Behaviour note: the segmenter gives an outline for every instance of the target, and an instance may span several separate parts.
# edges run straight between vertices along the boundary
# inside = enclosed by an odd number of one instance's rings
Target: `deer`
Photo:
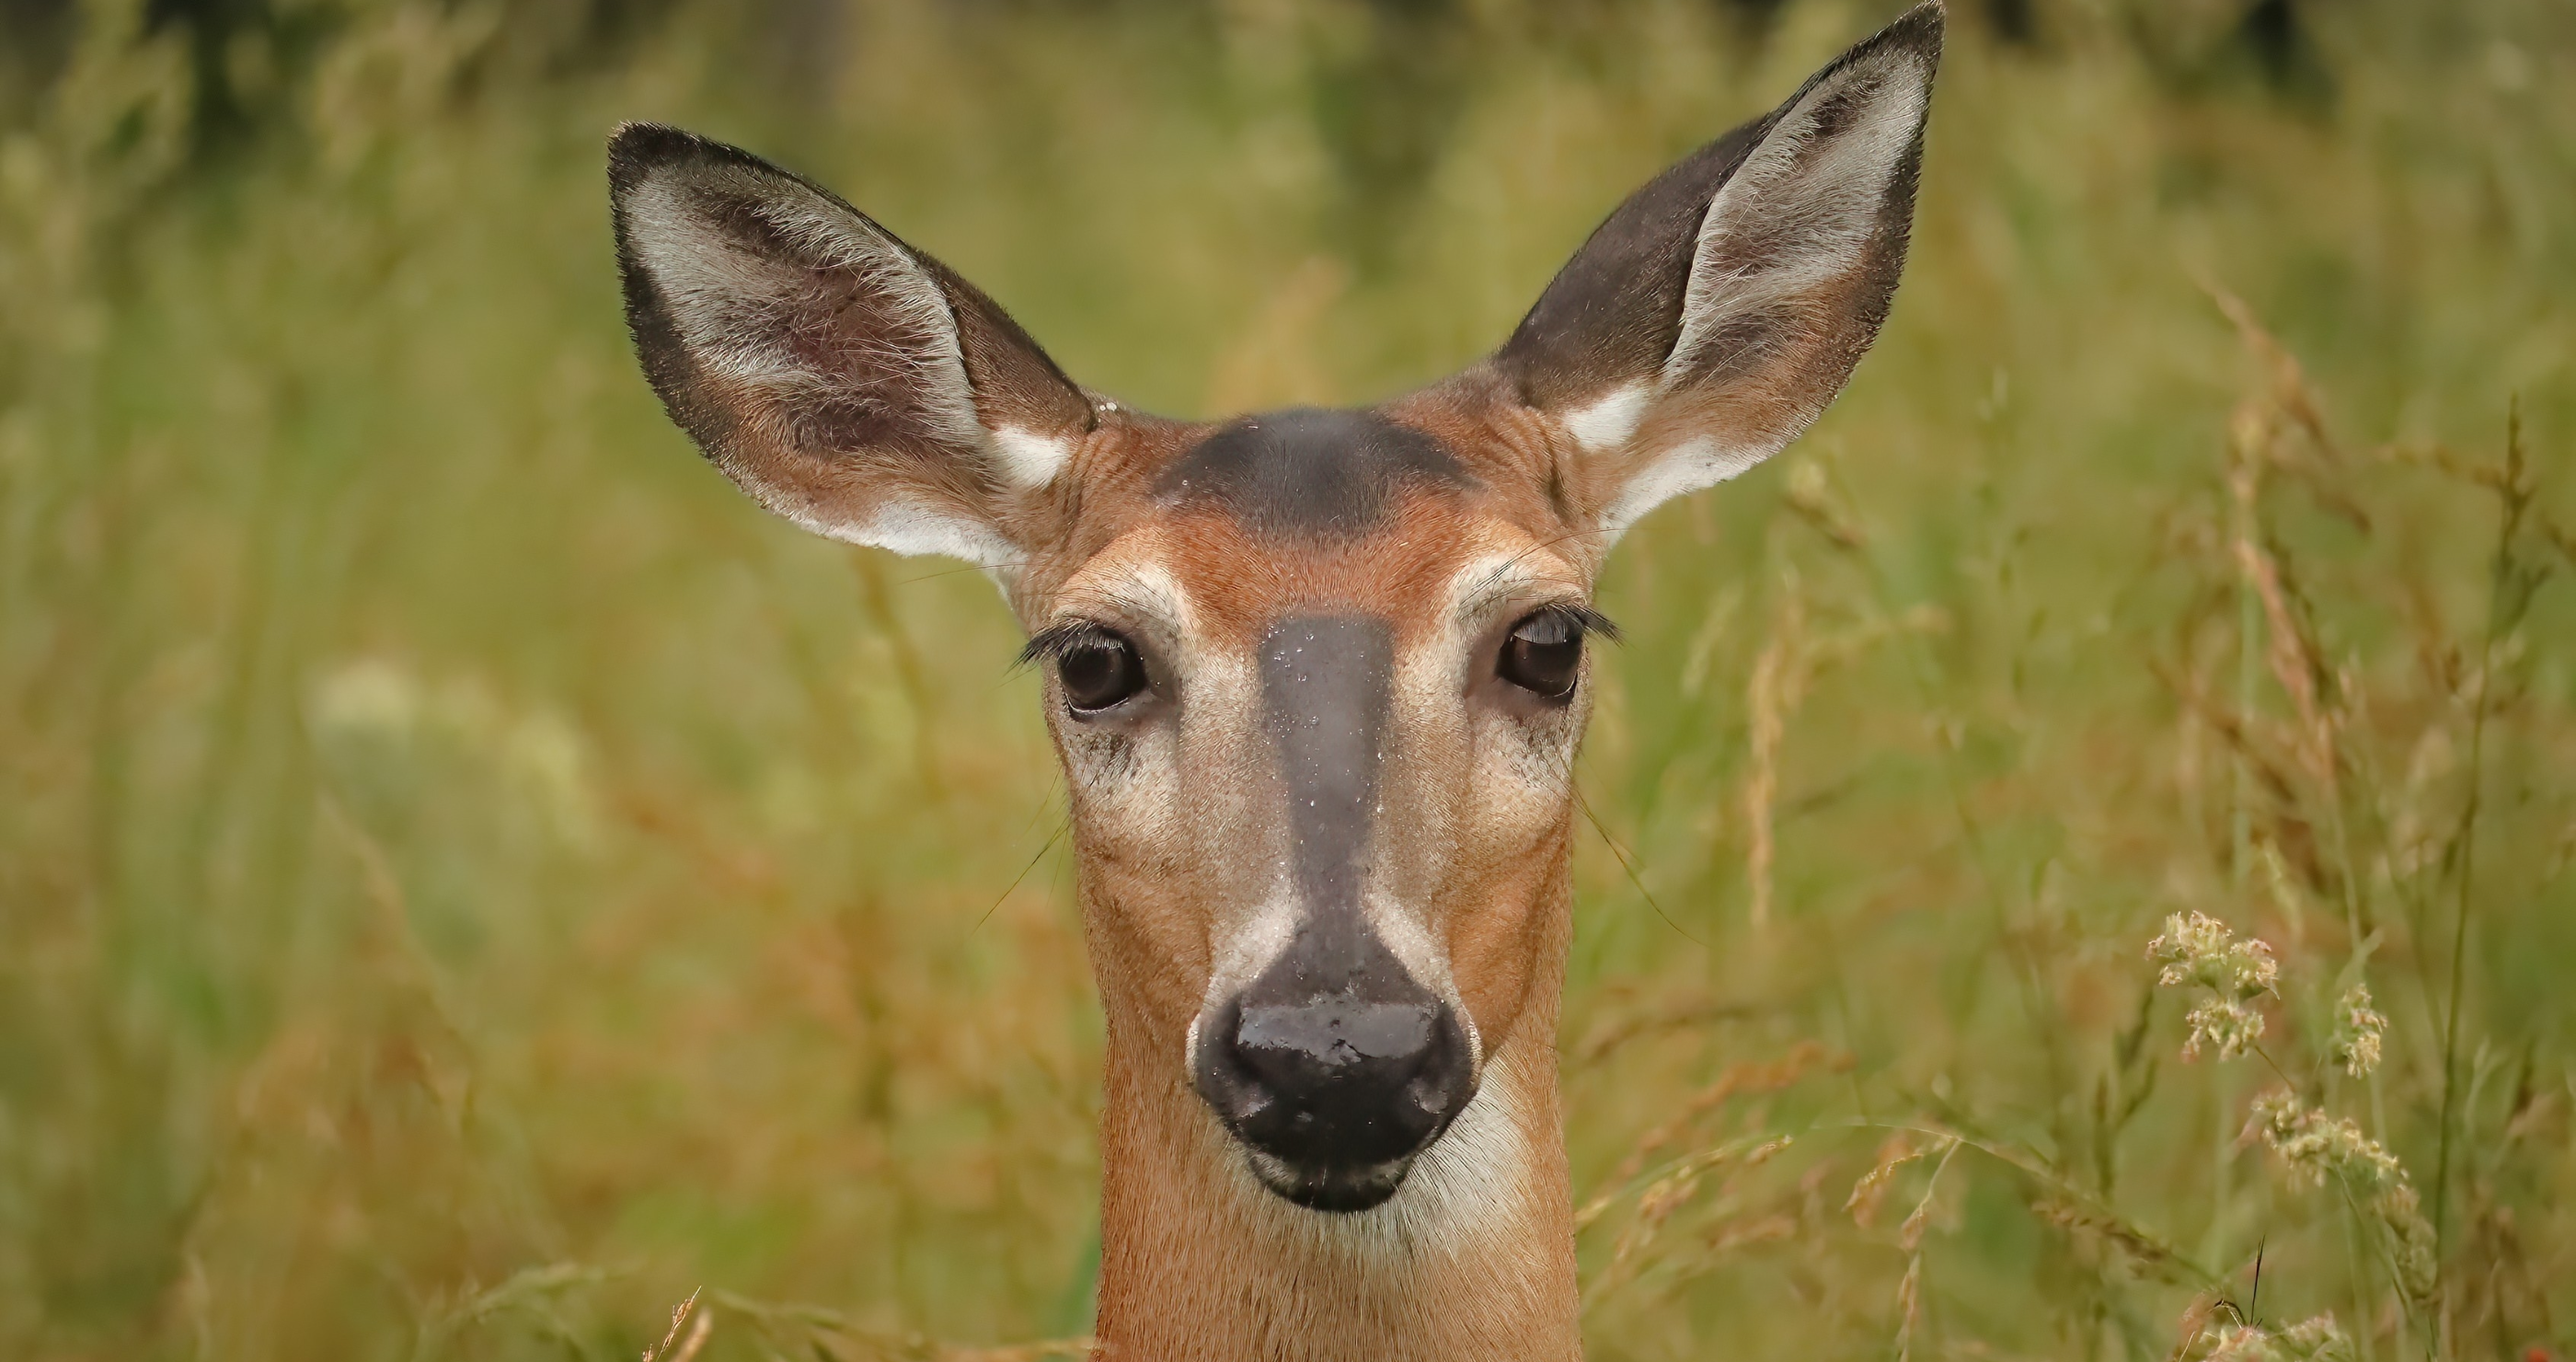
[[[614,234],[628,321],[644,373],[670,415],[717,468],[769,510],[827,537],[904,554],[958,558],[991,576],[1026,633],[1067,795],[1082,934],[1105,1018],[1096,1346],[1114,1360],[1580,1358],[1575,1224],[1559,1096],[1557,1035],[1570,935],[1574,757],[1591,708],[1592,641],[1616,636],[1591,594],[1615,541],[1657,504],[1744,474],[1798,437],[1841,390],[1887,316],[1906,254],[1945,13],[1931,0],[1828,63],[1776,109],[1700,147],[1633,193],[1580,246],[1497,350],[1449,379],[1364,409],[1293,408],[1206,422],[1158,417],[1076,384],[991,297],[826,189],[744,151],[660,124],[625,124],[609,145]]]

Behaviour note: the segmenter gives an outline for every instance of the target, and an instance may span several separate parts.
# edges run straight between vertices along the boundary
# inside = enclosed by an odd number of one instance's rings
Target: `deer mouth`
[[[1373,1166],[1352,1169],[1296,1165],[1256,1148],[1247,1147],[1247,1165],[1263,1186],[1272,1193],[1299,1206],[1321,1212],[1345,1214],[1371,1210],[1392,1198],[1411,1170],[1413,1156]]]

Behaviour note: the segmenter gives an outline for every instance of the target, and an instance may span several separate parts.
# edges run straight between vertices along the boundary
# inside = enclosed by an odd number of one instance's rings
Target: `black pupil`
[[[1099,710],[1116,704],[1143,689],[1144,677],[1140,661],[1130,645],[1116,638],[1089,639],[1065,651],[1059,658],[1059,671],[1068,702],[1078,710]]]
[[[1559,612],[1545,611],[1517,625],[1503,647],[1498,669],[1503,679],[1547,698],[1561,698],[1572,693],[1580,669],[1582,628],[1579,622]]]

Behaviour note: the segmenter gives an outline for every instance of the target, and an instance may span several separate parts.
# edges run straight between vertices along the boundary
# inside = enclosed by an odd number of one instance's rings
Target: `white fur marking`
[[[1685,442],[1655,457],[1628,481],[1599,523],[1605,548],[1644,515],[1666,500],[1732,479],[1770,457],[1777,447],[1723,445],[1710,436]]]
[[[825,522],[799,507],[781,506],[777,509],[808,529],[834,539],[886,549],[903,555],[932,555],[959,558],[991,572],[1002,572],[1016,563],[1019,556],[995,531],[977,522],[935,512],[909,500],[889,499],[865,523]]]
[[[1306,918],[1302,902],[1284,886],[1288,874],[1284,863],[1276,867],[1280,884],[1248,918],[1225,929],[1203,999],[1202,1011],[1211,1010],[1222,1001],[1249,988],[1294,942],[1297,929]]]
[[[1003,425],[992,430],[992,444],[1004,472],[1014,486],[1025,489],[1041,488],[1052,482],[1069,461],[1073,444],[1068,440]]]
[[[1626,445],[1643,419],[1655,394],[1654,386],[1643,381],[1624,385],[1565,415],[1563,421],[1565,428],[1587,452],[1612,453]]]
[[[1417,1159],[1403,1185],[1382,1205],[1353,1214],[1323,1215],[1286,1206],[1254,1180],[1230,1138],[1217,1148],[1237,1173],[1232,1180],[1242,1195],[1262,1207],[1268,1219],[1314,1246],[1350,1255],[1356,1261],[1392,1268],[1430,1255],[1455,1260],[1474,1250],[1508,1225],[1529,1220],[1535,1158],[1521,1110],[1534,1076],[1521,1071],[1523,1061],[1507,1051],[1488,1067],[1474,1097],[1442,1136]]]

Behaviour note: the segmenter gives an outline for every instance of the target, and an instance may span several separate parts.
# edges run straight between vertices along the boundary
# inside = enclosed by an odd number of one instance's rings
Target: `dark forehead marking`
[[[1218,429],[1168,467],[1156,482],[1155,495],[1173,505],[1213,504],[1256,532],[1305,536],[1346,536],[1366,532],[1387,515],[1399,485],[1410,483],[1444,487],[1472,486],[1473,479],[1441,443],[1426,433],[1364,411],[1295,409],[1240,418]]]

